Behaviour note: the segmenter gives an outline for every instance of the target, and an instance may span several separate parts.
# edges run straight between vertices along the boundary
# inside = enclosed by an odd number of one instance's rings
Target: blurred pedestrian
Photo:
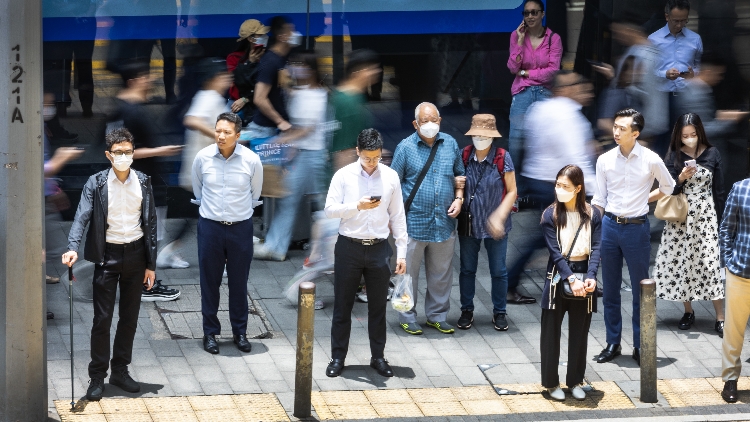
[[[621,302],[622,262],[624,257],[632,284],[632,301],[633,357],[640,365],[640,280],[648,278],[651,245],[650,244],[649,203],[656,201],[665,195],[672,194],[675,183],[660,157],[650,150],[640,145],[637,140],[645,124],[643,115],[633,109],[626,109],[617,112],[614,117],[613,137],[619,146],[599,156],[596,166],[596,190],[592,203],[603,214],[601,256],[603,283],[603,299],[607,346],[595,358],[598,363],[608,362],[621,354],[622,318]],[[658,190],[650,192],[656,178],[659,184]]]
[[[217,117],[215,133],[216,144],[205,147],[196,156],[192,166],[192,180],[194,193],[200,214],[197,231],[203,323],[203,349],[212,354],[219,354],[219,347],[215,337],[221,334],[221,326],[217,315],[220,299],[220,287],[222,283],[222,273],[225,267],[228,277],[227,284],[229,291],[229,315],[234,342],[241,352],[250,353],[251,345],[246,336],[248,316],[248,303],[247,284],[253,250],[253,208],[258,205],[263,181],[263,171],[260,159],[253,151],[237,143],[242,125],[241,119],[234,113],[223,113]]]
[[[506,314],[506,300],[508,281],[506,266],[506,255],[508,243],[508,234],[512,227],[510,215],[516,198],[515,171],[511,155],[503,149],[492,145],[493,139],[502,137],[497,130],[495,116],[484,114],[473,115],[471,127],[465,136],[472,136],[472,144],[463,149],[462,156],[466,177],[464,192],[466,197],[459,215],[458,237],[460,248],[460,268],[459,283],[461,303],[461,316],[457,322],[457,327],[461,329],[469,329],[474,322],[474,303],[477,267],[480,248],[483,242],[487,252],[491,278],[491,296],[493,305],[492,318],[495,330],[504,331],[508,329]]]
[[[119,285],[118,322],[111,357],[111,372],[109,383],[131,393],[140,392],[140,385],[129,375],[128,366],[131,362],[133,343],[137,328],[142,289],[151,289],[155,281],[156,255],[156,217],[153,193],[149,177],[145,174],[131,169],[134,151],[134,139],[127,129],[121,128],[106,134],[107,156],[113,167],[90,176],[84,187],[81,198],[68,238],[68,251],[62,257],[62,263],[71,267],[78,259],[78,252],[84,232],[89,225],[83,258],[95,264],[93,283],[94,317],[91,332],[91,361],[88,368],[90,380],[86,395],[87,400],[101,400],[110,359],[110,332]]]
[[[234,75],[234,82],[229,91],[229,98],[232,112],[237,113],[243,120],[244,127],[254,118],[255,106],[253,101],[258,69],[260,60],[264,53],[268,43],[268,32],[270,28],[261,24],[257,19],[248,19],[243,22],[239,30],[239,38],[236,50],[227,56],[226,63],[228,71]]]
[[[725,383],[721,395],[726,402],[733,403],[738,400],[737,382],[740,376],[742,363],[741,357],[745,332],[750,314],[750,249],[750,179],[745,179],[734,184],[729,193],[719,232],[719,238],[722,270],[725,271],[726,285],[726,318],[722,348],[722,379]]]
[[[540,347],[542,383],[553,400],[564,401],[566,396],[560,387],[558,371],[562,322],[567,311],[569,328],[568,337],[568,352],[566,385],[570,388],[572,396],[578,400],[585,400],[586,394],[583,389],[587,358],[587,344],[592,312],[596,312],[597,298],[587,294],[595,291],[597,283],[596,277],[600,259],[602,217],[600,211],[586,202],[585,180],[583,170],[575,165],[567,165],[558,172],[554,189],[555,201],[543,211],[541,225],[550,256],[548,262],[542,300],[541,335]],[[580,298],[573,299],[563,296],[564,283],[569,283],[571,292]]]
[[[406,270],[407,230],[399,176],[395,171],[379,163],[381,158],[383,142],[382,136],[375,129],[366,129],[358,136],[357,143],[358,162],[350,164],[336,172],[330,186],[325,207],[326,216],[330,218],[341,218],[338,238],[335,248],[334,275],[334,309],[331,330],[331,360],[326,369],[327,377],[336,377],[341,374],[348,351],[355,291],[364,277],[368,293],[368,327],[371,355],[370,365],[383,377],[393,377],[393,371],[384,356],[386,337],[386,310],[388,289],[391,272],[389,260],[393,252],[387,239],[392,232],[396,241],[397,257],[396,274],[404,274]]]
[[[441,120],[438,110],[433,104],[424,102],[417,106],[413,124],[416,132],[399,143],[395,151],[391,168],[397,172],[401,183],[408,228],[407,268],[413,284],[414,306],[410,311],[399,313],[400,326],[409,334],[418,335],[424,333],[416,320],[417,295],[420,266],[424,258],[426,270],[427,293],[425,297],[425,313],[427,324],[446,334],[451,334],[456,330],[447,321],[447,315],[450,308],[450,293],[452,285],[452,262],[455,250],[456,230],[456,220],[464,200],[462,188],[454,188],[455,176],[464,176],[464,168],[458,145],[453,137],[439,131]]]
[[[520,175],[523,171],[522,164],[524,150],[524,136],[522,131],[526,112],[530,105],[537,101],[549,98],[552,94],[549,89],[552,84],[555,72],[559,71],[563,49],[560,36],[544,26],[543,21],[545,14],[544,3],[540,0],[525,0],[523,8],[523,20],[516,30],[511,33],[510,40],[510,55],[507,65],[511,73],[516,75],[511,88],[513,99],[510,110],[510,119],[509,150],[517,165],[517,171]],[[525,195],[524,188],[522,181],[519,186],[521,196]]]
[[[680,330],[689,330],[695,321],[695,314],[691,302],[697,300],[712,300],[716,316],[715,329],[722,338],[724,323],[724,286],[720,274],[718,234],[718,217],[724,213],[725,197],[722,159],[718,150],[709,143],[700,118],[697,114],[689,113],[680,117],[674,127],[670,149],[665,159],[665,164],[676,184],[673,195],[684,194],[687,200],[688,210],[686,221],[682,222],[666,221],[657,255],[652,277],[657,281],[656,293],[658,298],[683,302],[685,312],[678,325]]]
[[[292,128],[280,136],[279,143],[293,145],[294,155],[285,167],[288,171],[284,177],[284,185],[289,193],[279,200],[278,209],[270,226],[264,243],[255,248],[254,258],[266,260],[283,261],[286,257],[296,219],[310,221],[310,215],[298,215],[300,201],[305,200],[306,195],[312,195],[315,211],[322,208],[318,196],[323,190],[323,181],[327,161],[325,124],[327,117],[328,95],[327,90],[319,85],[320,77],[318,70],[317,57],[313,54],[308,53],[297,56],[290,64],[290,73],[296,87],[290,91],[288,111]]]

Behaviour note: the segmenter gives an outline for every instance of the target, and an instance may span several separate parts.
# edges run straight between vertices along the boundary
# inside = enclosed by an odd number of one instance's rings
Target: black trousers
[[[128,244],[106,244],[104,260],[104,265],[95,265],[93,288],[94,317],[91,332],[91,361],[89,365],[89,377],[94,378],[106,378],[110,351],[110,332],[114,311],[118,282],[120,287],[119,316],[112,352],[111,365],[112,371],[124,370],[131,363],[133,342],[136,331],[141,301],[141,295],[146,267],[146,249],[142,238]]]
[[[363,276],[365,281],[368,299],[368,331],[372,358],[383,358],[386,339],[386,317],[387,295],[391,273],[389,259],[392,253],[388,240],[374,245],[366,246],[339,236],[335,248],[334,275],[334,306],[331,333],[331,339],[332,359],[345,359],[348,351],[351,328],[351,314],[357,289]]]
[[[541,367],[542,385],[546,388],[553,388],[559,385],[559,377],[558,372],[560,352],[561,327],[566,311],[568,314],[569,329],[568,340],[568,359],[566,385],[572,387],[582,382],[585,376],[588,333],[591,321],[592,314],[588,312],[588,300],[567,300],[562,297],[562,285],[558,284],[555,300],[555,309],[542,309],[540,350],[541,354]]]
[[[234,335],[246,335],[248,316],[248,296],[247,287],[249,272],[253,254],[253,224],[251,218],[228,226],[216,221],[199,217],[197,229],[202,311],[203,317],[203,330],[205,335],[221,335],[221,325],[217,316],[220,300],[220,288],[222,281],[222,275],[225,265],[228,277],[227,284],[229,291],[228,301],[230,321]]]

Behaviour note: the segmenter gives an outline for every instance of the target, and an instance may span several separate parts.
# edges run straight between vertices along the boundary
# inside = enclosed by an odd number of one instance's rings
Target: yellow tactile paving
[[[149,413],[178,412],[186,412],[193,413],[193,409],[187,397],[161,397],[159,398],[144,398],[143,400]]]
[[[368,390],[363,392],[371,404],[394,404],[413,403],[413,400],[407,391],[402,389],[396,390]]]
[[[334,419],[350,420],[359,419],[369,419],[378,418],[379,416],[375,409],[369,404],[364,405],[360,404],[347,404],[345,405],[329,405],[328,407]]]
[[[457,400],[450,388],[425,388],[423,389],[407,389],[407,391],[415,403],[430,403],[453,402],[457,401]]]
[[[136,413],[148,413],[148,411],[145,404],[141,398],[136,398],[134,399],[104,399],[99,402],[102,410],[102,413],[107,414],[123,413],[127,414]]]
[[[107,422],[152,422],[153,420],[149,413],[111,413],[106,415]]]
[[[417,405],[425,416],[460,416],[468,414],[459,401],[447,401],[445,402],[417,403]]]
[[[467,400],[461,401],[461,404],[469,415],[485,415],[506,414],[510,413],[510,409],[502,400],[492,399],[484,399],[482,400]]]
[[[158,412],[150,413],[153,422],[198,422],[197,418],[193,411],[180,411],[162,412]]]
[[[452,388],[450,389],[457,401],[489,400],[496,400],[498,396],[494,389],[490,386],[477,386],[473,387],[468,387]]]
[[[230,395],[221,395],[219,396],[195,396],[187,398],[194,411],[224,410],[225,409],[236,409],[237,405]]]
[[[381,418],[410,417],[423,417],[424,415],[417,405],[413,403],[373,403],[372,406]]]
[[[320,393],[323,399],[327,405],[367,405],[370,403],[363,391],[326,391]]]

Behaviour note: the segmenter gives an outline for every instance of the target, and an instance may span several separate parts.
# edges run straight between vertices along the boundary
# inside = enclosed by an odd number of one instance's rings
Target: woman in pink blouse
[[[537,101],[549,98],[551,94],[550,89],[555,73],[559,70],[563,48],[560,36],[541,24],[544,17],[544,3],[540,0],[525,0],[523,10],[523,21],[511,35],[510,42],[510,54],[507,65],[510,71],[516,76],[511,88],[513,98],[510,110],[510,121],[509,150],[512,157],[517,157],[514,161],[516,168],[516,174],[521,174],[522,159],[524,150],[522,129],[524,117],[531,104]],[[521,179],[519,189],[523,188]]]

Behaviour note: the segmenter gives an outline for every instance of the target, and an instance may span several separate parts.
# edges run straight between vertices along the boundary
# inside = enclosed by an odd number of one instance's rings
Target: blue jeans
[[[632,307],[633,347],[640,348],[640,281],[649,278],[648,272],[649,268],[651,246],[650,241],[650,225],[647,219],[644,224],[619,224],[609,217],[605,216],[602,221],[601,262],[603,285],[603,294],[604,316],[606,331],[606,340],[608,344],[620,344],[622,331],[621,298],[622,271],[623,257],[626,262],[631,280],[632,290]]]
[[[542,86],[532,86],[513,96],[509,116],[509,121],[510,125],[508,142],[509,146],[509,152],[513,161],[516,176],[521,174],[524,155],[524,139],[523,128],[525,116],[528,109],[534,102],[544,100],[550,98],[552,94],[550,90]],[[526,194],[523,181],[517,180],[519,194]],[[523,185],[524,191],[520,190]]]
[[[459,236],[460,252],[460,272],[459,279],[461,310],[474,312],[474,306],[473,301],[475,294],[476,273],[478,264],[478,257],[482,241],[487,252],[492,283],[491,288],[491,293],[493,305],[493,314],[506,314],[506,300],[508,285],[508,278],[506,268],[507,237],[497,240],[490,238],[481,239],[465,236]]]
[[[274,217],[265,240],[265,246],[269,252],[279,255],[285,255],[291,241],[293,229],[301,201],[306,194],[316,194],[322,192],[322,182],[327,162],[327,154],[325,150],[305,150],[299,149],[294,159],[286,166],[290,173],[283,179],[289,194],[279,200]],[[309,215],[299,217],[310,219]]]

